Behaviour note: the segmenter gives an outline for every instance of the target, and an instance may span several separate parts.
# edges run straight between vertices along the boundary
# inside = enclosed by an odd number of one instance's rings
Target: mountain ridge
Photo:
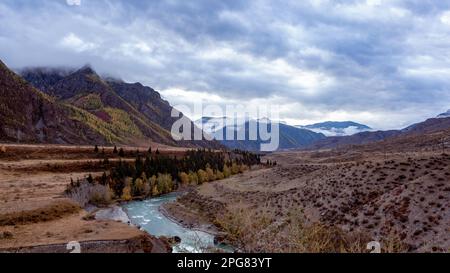
[[[295,127],[311,130],[315,132],[322,133],[328,136],[341,136],[352,135],[354,134],[372,130],[372,128],[366,125],[358,123],[351,121],[326,121],[324,122],[318,123],[302,126],[300,125]]]
[[[6,90],[8,82],[19,82],[23,85],[16,84],[12,89],[23,89],[21,96],[25,98],[31,98],[43,97],[35,107],[39,109],[39,104],[45,103],[45,109],[59,109],[55,116],[76,128],[77,132],[64,128],[56,120],[49,128],[45,122],[38,125],[54,135],[64,135],[57,137],[50,137],[45,140],[41,137],[32,136],[32,125],[28,124],[27,130],[29,137],[25,138],[14,136],[11,132],[15,130],[21,131],[19,124],[7,124],[3,122],[1,140],[16,142],[33,142],[72,144],[124,144],[143,143],[147,141],[155,142],[172,146],[218,148],[224,148],[217,142],[204,140],[194,141],[182,141],[178,142],[173,139],[170,132],[170,126],[175,119],[165,120],[154,118],[154,113],[160,111],[162,116],[167,117],[173,109],[167,101],[162,100],[160,95],[154,90],[139,83],[129,84],[122,81],[106,80],[99,76],[91,66],[85,66],[77,70],[73,69],[43,68],[26,68],[20,71],[22,77],[12,72],[3,62],[1,66],[2,90]],[[153,101],[153,114],[147,114],[141,109],[137,109],[133,101],[125,94],[118,95],[120,85],[135,86],[139,89],[153,92],[151,96],[146,97],[148,102]],[[14,99],[16,100],[3,103],[3,118],[15,121],[11,109],[19,108],[20,104],[32,104],[28,101],[21,102],[19,97]],[[71,135],[87,135],[90,137],[68,137],[64,134]],[[6,129],[10,134],[3,133]],[[194,127],[194,131],[200,129]]]

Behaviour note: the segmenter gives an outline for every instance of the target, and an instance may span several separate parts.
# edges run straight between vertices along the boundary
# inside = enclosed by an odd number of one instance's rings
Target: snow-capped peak
[[[317,133],[321,133],[327,136],[344,136],[351,135],[362,132],[367,131],[371,131],[372,129],[365,125],[350,121],[341,122],[331,121],[324,122],[310,125],[302,126],[296,126],[296,127],[313,131]]]

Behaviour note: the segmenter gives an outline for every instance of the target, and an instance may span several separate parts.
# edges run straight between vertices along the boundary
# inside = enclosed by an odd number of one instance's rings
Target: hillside
[[[390,137],[397,136],[401,132],[394,130],[389,131],[385,131],[365,132],[359,133],[349,136],[339,136],[329,137],[322,139],[318,140],[308,147],[308,149],[329,149],[336,148],[344,146],[353,145],[360,145],[380,141]]]
[[[0,60],[0,140],[9,142],[50,143],[105,143],[105,140],[85,124],[69,117],[70,113],[77,112],[57,103],[48,96],[34,88],[21,78],[8,69]]]
[[[278,123],[279,127],[279,146],[278,150],[292,149],[305,147],[318,140],[325,138],[323,134],[314,132],[304,129],[297,128],[293,126],[285,125],[287,124]],[[222,135],[225,136],[225,132],[236,132],[237,135],[242,134],[243,129],[245,132],[245,140],[221,140],[222,144],[232,149],[238,149],[254,151],[259,151],[262,143],[268,143],[267,141],[263,141],[261,136],[258,132],[257,140],[250,140],[249,127],[259,128],[261,126],[267,126],[271,129],[271,125],[260,121],[251,120],[237,127],[236,131],[234,127],[232,128],[225,127],[213,134],[217,137]]]
[[[221,148],[219,143],[212,141],[187,141],[177,142],[173,140],[170,132],[174,119],[170,116],[172,108],[168,102],[161,99],[160,94],[150,88],[138,83],[131,84],[115,80],[106,80],[101,77],[88,65],[78,70],[74,71],[45,68],[29,68],[22,71],[23,77],[33,85],[50,96],[56,101],[70,110],[70,118],[86,125],[98,134],[107,143],[138,144],[150,141],[173,146]],[[76,144],[84,144],[84,141]]]

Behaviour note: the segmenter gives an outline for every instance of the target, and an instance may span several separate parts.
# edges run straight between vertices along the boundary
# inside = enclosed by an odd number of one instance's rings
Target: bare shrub
[[[99,185],[95,185],[94,187],[93,185],[91,192],[91,196],[89,202],[90,203],[97,206],[106,206],[112,203],[113,195],[112,190],[107,186]]]
[[[112,190],[107,186],[102,185],[98,184],[88,183],[90,182],[86,181],[79,182],[75,185],[70,186],[66,191],[66,195],[82,207],[84,207],[90,203],[94,205],[102,206],[107,205],[111,203],[113,198]]]

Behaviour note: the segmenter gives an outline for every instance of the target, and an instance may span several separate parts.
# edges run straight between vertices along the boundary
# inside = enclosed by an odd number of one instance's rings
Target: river
[[[194,253],[205,252],[212,249],[219,249],[223,251],[230,251],[231,249],[225,246],[218,246],[214,244],[214,236],[206,232],[188,229],[173,221],[160,212],[159,208],[162,204],[175,201],[180,194],[181,193],[171,193],[166,195],[141,201],[136,201],[130,202],[123,206],[129,218],[133,224],[139,226],[150,234],[158,237],[160,236],[171,237],[178,236],[182,242],[174,247],[174,252],[183,252]]]

